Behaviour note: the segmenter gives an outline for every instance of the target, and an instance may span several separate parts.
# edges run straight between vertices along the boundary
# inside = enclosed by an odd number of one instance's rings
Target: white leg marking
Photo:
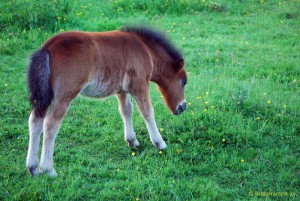
[[[50,176],[54,177],[57,176],[57,175],[53,167],[53,160],[54,144],[55,138],[57,133],[59,129],[61,120],[55,119],[50,115],[46,116],[44,124],[44,135],[42,153],[41,157],[40,170],[42,173],[46,173]]]
[[[40,137],[42,130],[43,126],[44,118],[38,118],[35,116],[33,111],[32,111],[29,118],[29,140],[29,144],[26,162],[27,167],[31,175],[34,176],[39,174],[38,165],[38,153],[39,147]]]
[[[147,128],[149,133],[152,144],[158,148],[156,149],[162,150],[167,148],[167,146],[162,137],[157,127],[156,122],[154,116],[154,111],[152,107],[152,105],[148,115],[148,118],[144,118],[146,123]]]
[[[44,131],[43,146],[42,150],[40,166],[40,170],[42,173],[46,173],[50,176],[54,177],[58,175],[57,174],[54,169],[53,164],[53,163],[54,143],[56,135],[59,129],[60,125],[62,119],[57,119],[52,117],[52,115],[48,115],[50,116],[46,116],[44,123]]]
[[[157,127],[154,115],[154,111],[148,93],[147,94],[145,90],[144,94],[139,95],[142,97],[135,97],[136,102],[140,111],[145,121],[150,137],[151,140],[153,145],[157,147],[157,149],[161,150],[166,148],[167,146],[162,137]],[[145,95],[145,97],[142,96]]]
[[[128,144],[128,146],[135,147],[139,146],[139,143],[136,138],[136,135],[133,128],[132,119],[132,104],[130,100],[130,98],[128,94],[118,94],[119,108],[120,113],[124,124],[124,136],[125,140]]]

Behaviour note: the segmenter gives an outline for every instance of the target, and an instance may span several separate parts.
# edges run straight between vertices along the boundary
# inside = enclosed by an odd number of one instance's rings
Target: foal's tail
[[[52,101],[53,96],[53,92],[50,83],[50,73],[49,58],[49,54],[47,50],[38,50],[38,51],[34,53],[31,57],[28,69],[28,80],[27,78],[29,93],[29,99],[31,106],[34,111],[34,114],[38,117],[44,117],[48,108],[50,105]]]

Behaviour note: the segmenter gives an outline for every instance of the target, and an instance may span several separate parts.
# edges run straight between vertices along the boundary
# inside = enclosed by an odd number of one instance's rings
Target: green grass
[[[296,0],[280,1],[260,1],[256,0],[234,1],[148,1],[144,0],[136,1],[125,0],[113,1],[50,1],[7,1],[0,2],[0,92],[1,96],[0,109],[0,146],[0,200],[207,200],[299,200],[300,196],[300,83],[300,2]],[[45,175],[31,178],[25,166],[28,142],[28,119],[30,108],[27,98],[26,73],[28,56],[48,38],[61,31],[74,30],[102,31],[117,29],[126,24],[147,24],[165,31],[175,44],[185,55],[188,74],[188,84],[186,90],[186,98],[189,103],[187,111],[179,116],[172,116],[165,106],[155,85],[151,85],[151,96],[158,126],[163,129],[162,134],[168,145],[168,149],[161,154],[151,145],[145,125],[136,108],[134,112],[134,127],[142,147],[138,149],[129,149],[123,139],[123,129],[116,99],[110,98],[103,101],[95,101],[79,97],[73,102],[57,137],[54,161],[59,177],[51,179]]]

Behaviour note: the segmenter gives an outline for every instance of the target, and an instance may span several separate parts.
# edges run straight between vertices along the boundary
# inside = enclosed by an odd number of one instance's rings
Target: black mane
[[[130,27],[126,26],[121,28],[121,31],[127,32],[134,33],[143,37],[152,42],[160,44],[166,51],[170,56],[173,59],[177,61],[178,60],[183,58],[183,57],[180,51],[173,46],[168,38],[162,32],[156,31],[147,27]]]

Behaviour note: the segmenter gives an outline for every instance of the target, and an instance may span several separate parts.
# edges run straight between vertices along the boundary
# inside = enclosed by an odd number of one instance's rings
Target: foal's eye
[[[182,83],[182,87],[183,87],[187,84],[187,80],[183,80]]]

